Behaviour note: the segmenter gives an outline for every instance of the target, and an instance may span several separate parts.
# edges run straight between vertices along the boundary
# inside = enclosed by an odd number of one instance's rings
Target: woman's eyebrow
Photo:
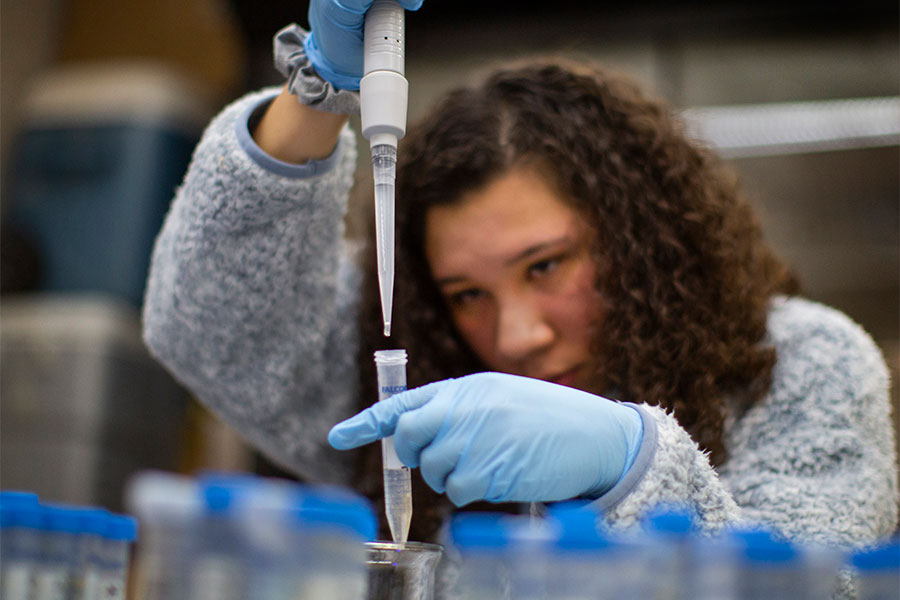
[[[528,247],[515,255],[504,261],[504,266],[509,266],[520,261],[525,260],[550,248],[570,241],[571,237],[567,234],[550,240],[543,241]]]
[[[436,279],[435,282],[439,287],[460,283],[466,280],[465,278],[460,276],[452,276]]]

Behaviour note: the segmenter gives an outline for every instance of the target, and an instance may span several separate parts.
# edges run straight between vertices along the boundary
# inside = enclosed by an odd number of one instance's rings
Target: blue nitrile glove
[[[360,80],[363,75],[363,30],[365,13],[374,0],[310,0],[308,18],[311,32],[304,42],[305,52],[319,75],[339,89],[358,90]],[[418,10],[424,0],[396,0],[406,10]]]
[[[636,409],[586,392],[538,380],[498,373],[483,373],[442,381],[394,395],[333,427],[327,439],[337,449],[354,448],[393,434],[398,457],[406,466],[420,467],[423,478],[436,492],[445,493],[458,506],[482,499],[494,502],[517,501],[555,501],[579,497],[596,498],[609,490],[628,470],[642,441],[642,421]]]

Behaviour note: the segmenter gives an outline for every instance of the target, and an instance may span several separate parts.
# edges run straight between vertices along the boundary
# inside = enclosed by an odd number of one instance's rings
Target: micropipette
[[[370,142],[375,189],[376,245],[378,276],[385,336],[390,336],[394,272],[394,194],[398,140],[405,136],[408,99],[408,83],[404,76],[405,12],[397,0],[375,0],[366,14],[364,29],[364,75],[360,82],[360,107],[362,135]]]
[[[410,469],[401,462],[396,453],[393,436],[382,438],[382,448],[385,506],[385,512],[393,541],[406,543],[412,515],[412,498]],[[406,370],[407,356],[405,350],[383,350],[374,352],[378,381],[379,401],[383,401],[396,393],[406,390]]]

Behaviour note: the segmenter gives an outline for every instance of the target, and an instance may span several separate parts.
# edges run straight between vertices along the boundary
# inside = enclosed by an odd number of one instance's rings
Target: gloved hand
[[[442,381],[397,394],[332,427],[327,440],[337,449],[351,449],[393,434],[398,457],[406,466],[420,467],[423,478],[436,492],[445,493],[458,506],[482,499],[494,502],[515,501],[554,501],[580,497],[597,498],[611,488],[628,470],[642,441],[642,424],[638,410],[592,394],[543,381],[499,373],[483,373]]]
[[[363,30],[365,13],[374,0],[311,0],[308,13],[308,18],[311,32],[304,42],[305,52],[319,75],[339,89],[358,90],[360,80],[363,75]],[[406,10],[414,11],[419,9],[424,0],[398,0],[399,4]]]

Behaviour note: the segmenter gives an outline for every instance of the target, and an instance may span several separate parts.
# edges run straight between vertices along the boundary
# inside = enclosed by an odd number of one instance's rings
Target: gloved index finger
[[[374,0],[341,0],[334,3],[339,7],[345,10],[360,14],[364,14],[370,7]]]
[[[344,450],[354,448],[373,442],[393,434],[400,416],[404,413],[421,407],[434,397],[447,382],[441,381],[396,394],[375,404],[354,416],[335,425],[328,434],[328,441],[335,449]]]
[[[419,9],[423,4],[423,0],[397,0],[405,10],[411,11],[415,11]]]
[[[361,14],[366,12],[370,7],[374,0],[340,0],[339,5],[348,10]],[[397,0],[400,5],[406,10],[415,11],[421,7],[423,0]]]

